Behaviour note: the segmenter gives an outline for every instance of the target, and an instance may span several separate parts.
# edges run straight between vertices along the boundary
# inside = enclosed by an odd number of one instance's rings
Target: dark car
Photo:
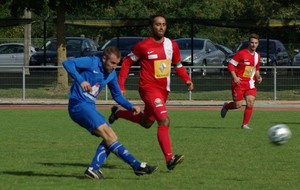
[[[225,59],[225,54],[216,47],[212,41],[208,39],[198,38],[193,38],[193,49],[192,46],[192,39],[190,38],[180,38],[175,40],[178,44],[181,55],[181,62],[186,66],[204,66],[200,68],[193,68],[192,71],[194,73],[199,73],[203,76],[206,76],[207,73],[220,73],[221,69],[219,68],[205,68],[205,66],[222,66]],[[192,52],[192,48],[193,50],[193,55]]]
[[[145,39],[145,37],[129,36],[124,36],[120,37],[115,37],[109,40],[100,48],[101,54],[105,48],[111,46],[117,46],[121,53],[122,59],[130,53],[134,45],[141,41]],[[138,66],[139,65],[138,61],[134,66]],[[120,67],[122,62],[121,61],[118,68]],[[133,68],[130,70],[139,70]]]
[[[115,37],[109,40],[101,47],[100,51],[103,51],[106,47],[113,46],[117,46],[120,51],[123,58],[130,53],[133,46],[140,41],[141,41],[145,39],[145,37],[141,37],[127,36],[123,36],[121,37]]]
[[[122,61],[124,57],[128,55],[131,51],[134,45],[143,40],[147,38],[144,37],[132,36],[124,36],[120,37],[114,37],[104,43],[100,50],[101,55],[103,51],[106,47],[112,46],[116,46],[120,50],[122,58],[121,61],[116,70],[119,71],[122,64]],[[133,68],[139,66],[139,62],[137,62],[132,66],[134,66],[130,71],[130,75],[136,75],[139,70],[139,68]]]
[[[259,45],[256,51],[261,55],[260,64],[262,66],[275,66],[273,65],[282,66],[291,66],[291,59],[283,43],[278,40],[272,39],[260,39],[259,41]],[[248,47],[248,41],[246,40],[242,42],[241,42],[234,52],[234,53],[228,56],[227,59],[227,64],[233,56],[235,52]],[[264,68],[266,69],[261,69],[261,73],[264,74],[271,74],[272,70],[273,69]],[[277,71],[280,73],[289,71],[287,70],[289,69],[281,69]]]
[[[92,55],[100,56],[100,52],[98,50],[98,45],[92,39],[80,37],[65,37],[66,43],[67,59]],[[46,46],[46,54],[44,54],[44,47],[42,48],[31,56],[29,64],[31,66],[57,66],[57,40],[58,39],[54,38],[47,41]]]

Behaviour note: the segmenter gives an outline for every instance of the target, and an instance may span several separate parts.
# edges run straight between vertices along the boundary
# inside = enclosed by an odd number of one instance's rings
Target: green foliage
[[[98,189],[123,190],[141,189],[145,190],[172,189],[176,190],[183,189],[195,190],[202,189],[212,189],[216,190],[231,189],[281,189],[298,190],[300,185],[299,178],[299,145],[300,141],[298,137],[300,133],[299,122],[299,111],[254,111],[250,124],[253,130],[247,131],[239,129],[243,112],[240,110],[228,113],[225,119],[220,119],[219,110],[204,111],[198,110],[169,110],[171,121],[170,134],[172,139],[173,151],[185,155],[185,161],[171,172],[166,169],[165,162],[158,143],[156,135],[157,128],[156,124],[151,128],[146,130],[135,124],[120,119],[114,123],[113,128],[118,135],[119,139],[137,159],[159,166],[159,170],[150,176],[135,176],[131,168],[111,153],[102,169],[105,179],[101,181],[93,181],[84,177],[83,172],[90,162],[100,141],[75,123],[69,118],[66,106],[62,108],[52,108],[36,109],[23,107],[19,109],[0,109],[1,120],[0,147],[0,180],[2,189],[42,190],[89,189],[94,190]],[[267,131],[272,125],[283,123],[289,126],[293,136],[287,144],[280,146],[271,145],[267,137]],[[100,111],[108,118],[109,110],[99,105]]]
[[[239,0],[207,0],[191,1],[187,4],[187,0],[168,0],[164,1],[158,0],[91,0],[87,1],[71,0],[66,2],[66,17],[67,19],[128,18],[148,18],[151,14],[164,13],[168,18],[187,19],[191,18],[204,19],[215,19],[232,20],[236,19],[299,18],[300,10],[300,5],[298,0],[278,1],[273,0],[269,1],[257,0],[253,1]],[[258,33],[263,37],[271,37],[282,41],[292,47],[291,43],[296,43],[300,41],[299,30],[291,28],[276,28],[268,30],[259,28],[253,29],[214,27],[195,24],[193,29],[194,33],[194,37],[203,37],[208,38],[215,42],[223,44],[233,48],[242,40],[246,38],[250,32],[254,32]],[[27,7],[32,10],[33,19],[37,21],[33,24],[32,37],[37,38],[42,38],[44,34],[43,29],[44,25],[43,20],[48,17],[46,37],[48,38],[56,35],[56,29],[54,21],[56,17],[56,7],[61,0],[40,1],[26,0],[22,1],[16,0],[2,0],[0,7],[0,17],[22,16],[24,8]],[[88,37],[95,39],[101,43],[111,38],[119,35],[136,36],[149,36],[149,29],[145,27],[139,28],[128,27],[120,28],[99,28],[71,26],[66,26],[66,35],[71,36],[79,36],[83,34]],[[192,36],[191,20],[181,21],[169,24],[167,35],[171,38],[186,37]],[[22,34],[22,27],[19,29],[0,29],[0,36],[5,37],[20,37]]]

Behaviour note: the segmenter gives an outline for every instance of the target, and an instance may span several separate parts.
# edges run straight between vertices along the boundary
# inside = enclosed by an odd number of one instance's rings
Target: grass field
[[[239,128],[243,114],[242,110],[229,112],[225,119],[221,119],[218,111],[208,111],[200,110],[190,111],[170,110],[171,122],[171,134],[174,153],[181,153],[185,155],[185,161],[173,171],[168,172],[156,138],[156,125],[147,130],[124,120],[118,120],[113,126],[118,135],[120,140],[139,160],[158,165],[159,169],[155,174],[144,176],[135,176],[131,168],[112,154],[106,162],[102,170],[106,179],[101,181],[86,179],[83,174],[93,155],[98,144],[99,140],[89,134],[70,120],[66,109],[0,109],[1,120],[0,131],[0,189],[54,190],[59,189],[104,189],[115,190],[119,189],[126,190],[170,189],[174,190],[181,189],[185,190],[214,189],[257,189],[284,190],[300,189],[300,131],[299,112],[293,111],[254,111],[250,125],[254,130],[243,130]],[[266,135],[268,128],[279,123],[286,123],[294,134],[287,144],[281,146],[271,145]],[[108,109],[103,111],[106,116],[110,113]]]

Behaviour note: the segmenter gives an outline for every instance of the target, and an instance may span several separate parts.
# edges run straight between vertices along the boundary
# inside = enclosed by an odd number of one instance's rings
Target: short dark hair
[[[149,25],[152,26],[154,22],[154,19],[157,17],[161,17],[165,19],[166,21],[166,17],[162,14],[156,14],[151,16],[150,15],[149,21]]]
[[[251,37],[252,38],[259,40],[260,39],[259,35],[255,34],[256,33],[252,33],[253,34],[250,34],[248,39],[250,42]]]
[[[112,54],[114,54],[118,57],[116,58],[120,58],[121,56],[121,54],[119,50],[116,46],[108,46],[110,47],[106,47],[103,52],[103,56],[108,57],[106,58],[110,58],[111,53]]]

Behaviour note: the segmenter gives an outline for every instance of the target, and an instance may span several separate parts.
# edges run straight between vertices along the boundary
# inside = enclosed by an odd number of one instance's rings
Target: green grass
[[[239,128],[241,123],[243,113],[242,110],[229,112],[225,119],[221,119],[218,111],[180,111],[170,110],[171,124],[171,134],[174,153],[185,153],[185,161],[173,171],[169,172],[165,165],[164,159],[156,138],[156,125],[147,130],[124,120],[119,120],[112,126],[118,135],[119,139],[139,160],[158,165],[160,169],[152,175],[136,177],[131,168],[120,160],[114,155],[110,155],[102,170],[106,179],[101,181],[87,180],[83,175],[85,168],[89,164],[99,142],[97,138],[91,135],[71,121],[66,110],[62,109],[22,109],[0,109],[1,120],[0,145],[0,173],[1,189],[26,189],[30,190],[39,189],[105,189],[114,190],[120,189],[124,190],[141,189],[192,189],[246,189],[271,189],[299,189],[300,143],[299,112],[293,111],[254,111],[250,125],[254,129],[246,131]],[[287,144],[280,146],[271,145],[266,135],[268,128],[279,123],[286,123],[294,134]],[[108,117],[109,111],[104,109],[103,113]]]

